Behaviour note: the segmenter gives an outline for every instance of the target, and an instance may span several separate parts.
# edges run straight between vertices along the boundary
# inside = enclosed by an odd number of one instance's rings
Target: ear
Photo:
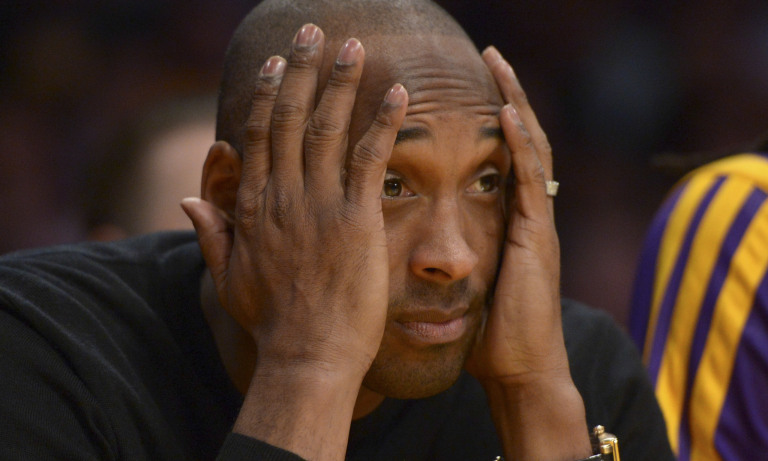
[[[240,184],[242,160],[237,151],[228,143],[224,141],[217,141],[210,147],[203,169],[201,189],[201,198],[211,203],[224,212],[233,220],[238,189]]]

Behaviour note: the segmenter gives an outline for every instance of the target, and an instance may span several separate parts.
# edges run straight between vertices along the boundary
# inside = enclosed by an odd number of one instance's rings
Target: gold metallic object
[[[620,461],[620,457],[618,443],[618,438],[614,435],[605,431],[604,427],[600,425],[594,427],[593,433],[599,444],[599,452],[605,461]]]
[[[614,435],[605,431],[605,429],[601,424],[593,428],[592,434],[593,448],[597,448],[597,453],[580,461],[594,461],[598,460],[603,461],[620,461],[620,457],[618,443],[618,438]],[[493,461],[504,461],[504,457],[498,456]],[[595,443],[597,443],[597,447],[595,447]]]

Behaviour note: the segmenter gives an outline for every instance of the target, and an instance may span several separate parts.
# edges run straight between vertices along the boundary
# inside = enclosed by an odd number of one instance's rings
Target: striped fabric
[[[636,280],[629,326],[634,339],[640,347],[666,421],[671,445],[680,460],[739,460],[768,459],[768,274],[768,157],[758,154],[742,154],[712,163],[691,173],[676,187],[658,212],[647,237]]]

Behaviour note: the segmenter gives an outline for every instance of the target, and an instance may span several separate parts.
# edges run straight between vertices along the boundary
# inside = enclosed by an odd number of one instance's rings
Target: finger
[[[321,30],[313,24],[307,24],[298,31],[294,38],[291,52],[272,114],[271,140],[272,148],[272,180],[277,183],[290,183],[297,184],[303,182],[303,151],[304,135],[309,118],[314,108],[315,95],[319,70],[321,65],[324,36]]]
[[[191,220],[197,233],[199,245],[208,268],[210,271],[220,298],[225,297],[227,270],[231,254],[233,241],[231,231],[232,227],[225,214],[209,202],[194,197],[182,199],[181,207]],[[226,299],[219,299],[224,305],[228,305]]]
[[[347,147],[349,123],[363,66],[364,50],[358,39],[351,38],[342,46],[320,101],[309,122],[305,139],[305,150],[306,180],[308,185],[312,184],[320,188],[340,184],[339,177]]]
[[[521,119],[517,111],[510,103],[502,108],[500,115],[500,123],[511,152],[513,169],[516,181],[515,186],[515,206],[517,211],[525,217],[535,220],[540,217],[542,212],[552,214],[551,202],[546,195],[545,182],[545,171],[526,126]]]
[[[405,117],[408,103],[408,93],[401,84],[395,84],[387,93],[371,126],[354,148],[349,164],[349,169],[345,182],[347,199],[350,203],[363,207],[376,203],[380,204],[381,190],[386,171],[386,166],[392,152],[398,131]]]
[[[511,66],[501,55],[495,47],[491,46],[483,51],[482,56],[499,86],[505,101],[514,105],[523,123],[530,134],[534,146],[544,169],[547,180],[551,180],[553,175],[552,164],[552,151],[546,135],[542,129],[524,91]]]
[[[260,196],[268,181],[271,165],[270,129],[272,112],[286,65],[285,59],[278,56],[273,56],[267,60],[261,68],[255,88],[250,114],[246,124],[246,134],[243,149],[243,173],[241,181],[241,189],[248,189],[249,193],[243,195],[247,201],[252,197]]]

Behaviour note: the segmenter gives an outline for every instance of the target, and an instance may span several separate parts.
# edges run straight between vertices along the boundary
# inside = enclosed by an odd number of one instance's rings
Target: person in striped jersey
[[[673,189],[657,213],[647,236],[636,280],[629,325],[632,337],[640,347],[666,421],[671,446],[680,460],[736,460],[753,459],[768,452],[768,299],[768,144],[764,141],[751,152],[733,155],[703,165],[686,175]]]

